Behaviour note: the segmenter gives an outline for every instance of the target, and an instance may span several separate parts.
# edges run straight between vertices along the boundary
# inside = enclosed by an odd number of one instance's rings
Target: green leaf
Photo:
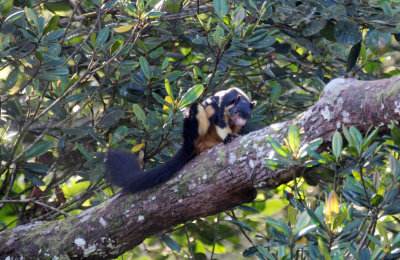
[[[100,120],[97,126],[100,128],[109,128],[113,126],[118,123],[120,119],[125,113],[124,111],[117,109],[118,110],[114,110],[108,113],[102,118]]]
[[[342,127],[343,131],[343,133],[350,146],[354,147],[355,148],[356,146],[355,141],[354,141],[352,136],[346,126],[343,125]]]
[[[283,168],[291,166],[293,164],[290,161],[286,160],[287,161],[276,159],[271,159],[265,158],[264,161],[265,166],[270,169],[272,170],[276,170],[280,168]]]
[[[279,154],[284,157],[290,157],[290,155],[287,151],[283,149],[281,145],[269,136],[266,137],[267,140],[275,151]]]
[[[362,40],[362,34],[360,28],[354,23],[350,21],[343,21],[343,20],[337,22],[334,27],[334,36],[336,40],[345,44],[354,45],[358,43]]]
[[[174,251],[179,252],[181,251],[181,246],[173,239],[169,236],[165,235],[161,235],[161,238],[164,243],[171,249]]]
[[[203,93],[204,89],[204,85],[202,84],[198,84],[194,86],[187,91],[180,101],[178,107],[181,108],[186,106],[192,103]]]
[[[300,232],[306,227],[310,220],[310,218],[306,211],[303,211],[298,219],[296,224],[295,227],[294,231],[296,235]]]
[[[268,30],[264,29],[259,29],[255,31],[254,32],[251,36],[247,41],[249,43],[254,42],[258,42],[262,40],[268,36],[270,32]]]
[[[241,221],[235,220],[227,220],[227,221],[240,227],[248,231],[252,231],[252,228],[246,223]]]
[[[46,34],[52,31],[57,27],[60,16],[56,15],[52,16],[51,18],[44,28],[43,33],[44,34]]]
[[[88,95],[87,93],[82,93],[78,94],[72,95],[66,98],[65,97],[65,102],[67,103],[71,102],[80,101],[85,99],[89,96]]]
[[[115,131],[112,136],[111,145],[118,142],[118,141],[123,140],[126,136],[128,132],[128,128],[125,126],[119,126]]]
[[[149,81],[151,77],[151,73],[150,71],[149,64],[145,57],[141,56],[139,59],[140,67],[147,80]]]
[[[58,148],[63,149],[65,147],[67,140],[67,136],[65,133],[60,139],[58,143]]]
[[[237,11],[236,15],[234,17],[234,22],[236,25],[240,25],[244,19],[246,14],[246,12],[244,8],[240,6],[238,10]]]
[[[289,146],[293,154],[297,154],[298,151],[300,146],[300,134],[298,129],[297,126],[293,125],[290,125],[289,128],[288,134],[288,138]]]
[[[362,260],[370,260],[370,252],[369,248],[363,248],[360,250],[359,259]]]
[[[170,97],[173,102],[174,98],[174,95],[169,82],[168,79],[165,79],[165,86],[166,92],[167,92],[169,97]]]
[[[38,142],[26,152],[25,157],[27,158],[31,158],[38,157],[43,154],[47,152],[52,146],[52,142],[50,141],[40,141]]]
[[[354,45],[351,49],[349,55],[347,59],[346,66],[347,67],[346,72],[350,72],[356,63],[360,54],[361,48],[361,40],[360,42]]]
[[[221,20],[228,12],[228,5],[226,0],[213,0],[214,8],[215,12],[219,17]]]
[[[170,58],[166,57],[163,62],[161,67],[163,71],[164,70],[167,68],[168,68],[169,64],[169,59]]]
[[[400,146],[400,129],[396,124],[392,123],[390,126],[391,130],[391,134],[393,141],[395,145]]]
[[[281,220],[277,220],[273,218],[269,217],[267,219],[267,223],[272,227],[281,232],[287,236],[289,237],[291,235],[291,231],[287,225],[286,223],[285,223]]]
[[[229,59],[226,61],[230,63],[228,64],[230,64],[242,67],[246,67],[251,66],[252,62],[247,60],[241,59]]]
[[[365,43],[368,48],[377,56],[385,54],[386,52],[390,50],[391,40],[391,33],[389,32],[382,32],[372,28],[367,33],[365,37]]]
[[[153,18],[157,18],[162,16],[165,14],[162,12],[150,12],[146,14],[145,17],[150,19]]]
[[[352,126],[349,128],[350,134],[351,134],[353,139],[355,143],[355,148],[359,149],[362,142],[363,142],[363,138],[361,133],[360,132],[356,127]]]
[[[243,251],[242,255],[244,256],[242,257],[249,257],[254,256],[257,252],[257,251],[256,247],[250,247]]]
[[[107,147],[107,146],[104,140],[97,135],[94,131],[94,128],[89,128],[88,131],[89,135],[93,137],[96,141],[98,141],[101,146],[106,147]]]
[[[65,30],[64,29],[60,29],[56,31],[55,31],[44,37],[43,41],[46,41],[47,42],[55,40],[59,38],[64,34]]]
[[[311,232],[314,232],[318,227],[318,225],[316,224],[312,224],[308,225],[307,227],[307,225],[303,228],[297,233],[296,234],[298,238],[300,238],[306,235]],[[306,213],[307,217],[308,216],[305,210],[303,213]],[[297,231],[297,228],[296,229]]]
[[[383,197],[381,195],[377,194],[375,194],[371,199],[371,205],[373,206],[377,206],[383,201]]]
[[[105,26],[100,32],[96,39],[95,44],[95,49],[97,49],[101,46],[106,42],[109,35],[110,29],[108,26]]]
[[[20,73],[18,67],[14,69],[8,76],[5,83],[5,88],[8,90],[10,90],[16,83],[18,79]]]
[[[326,26],[327,22],[324,18],[317,18],[319,19],[312,20],[312,22],[307,25],[303,30],[303,35],[307,37],[310,36],[317,34],[319,32]]]
[[[133,110],[137,119],[139,120],[146,129],[148,129],[148,125],[146,120],[146,116],[144,112],[141,107],[137,104],[133,104]]]
[[[280,97],[282,88],[280,84],[278,84],[273,87],[270,95],[271,103],[275,103],[278,99]]]
[[[300,149],[300,155],[302,155],[303,151],[307,151],[308,154],[310,154],[310,152],[315,152],[318,148],[323,142],[323,140],[322,138],[318,138],[303,146]]]
[[[39,51],[35,51],[35,57],[41,62],[43,62],[44,57],[43,54],[42,55]]]
[[[370,145],[374,140],[379,131],[379,128],[375,128],[375,130],[364,139],[362,143],[361,148],[363,150],[369,146],[370,146]]]
[[[44,186],[45,184],[38,176],[28,171],[22,171],[24,175],[28,180],[29,181],[34,185],[37,186]]]
[[[335,229],[344,223],[344,222],[348,216],[348,212],[344,212],[340,214],[334,218],[333,227]]]
[[[320,228],[325,231],[327,231],[327,228],[326,227],[320,219],[312,210],[307,207],[305,207],[306,210],[312,221]]]
[[[318,236],[318,247],[320,252],[324,257],[325,260],[331,260],[331,258],[328,250],[321,236]]]
[[[90,42],[93,48],[95,48],[96,34],[94,31],[90,36]],[[91,52],[90,48],[88,52]]]
[[[80,152],[84,155],[87,160],[93,159],[92,158],[88,152],[81,144],[77,143],[75,143],[75,145]]]
[[[25,167],[30,171],[41,175],[46,175],[48,173],[49,169],[50,168],[45,165],[37,163],[25,163]]]
[[[257,245],[258,252],[262,254],[261,255],[265,257],[270,260],[275,260],[276,258],[263,247],[261,245]]]
[[[39,29],[38,20],[37,20],[38,18],[37,14],[30,8],[26,7],[24,8],[25,14],[28,20],[32,27],[36,27],[36,29]]]
[[[297,213],[295,209],[292,205],[289,205],[288,208],[288,215],[291,225],[296,225],[297,221],[297,217],[296,219]]]
[[[400,231],[395,237],[393,240],[392,244],[393,246],[397,246],[397,244],[400,244]]]
[[[3,3],[1,5],[2,13],[2,17],[4,17],[12,10],[13,4],[13,0],[5,0],[1,2]]]
[[[371,241],[372,242],[377,245],[377,246],[382,247],[382,243],[374,236],[370,234],[367,234],[367,235]]]
[[[336,131],[333,137],[332,142],[332,152],[335,158],[336,162],[337,162],[339,158],[342,151],[343,144],[343,140],[341,135],[340,133]]]
[[[163,105],[164,105],[170,108],[171,109],[173,109],[172,104],[168,102],[156,93],[154,92],[152,92],[152,96],[160,103]]]
[[[22,10],[20,11],[16,11],[18,12],[13,13],[6,18],[5,21],[6,22],[12,22],[19,19],[24,16],[25,12]]]
[[[242,210],[254,213],[260,213],[259,210],[256,209],[252,207],[242,204],[243,205],[239,205],[238,208]]]

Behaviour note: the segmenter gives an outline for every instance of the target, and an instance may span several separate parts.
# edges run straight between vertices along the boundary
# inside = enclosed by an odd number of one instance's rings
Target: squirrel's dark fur
[[[218,92],[206,100],[201,104],[193,103],[184,119],[183,126],[183,144],[180,150],[171,158],[163,164],[147,171],[142,171],[137,159],[132,153],[116,150],[109,150],[105,163],[109,180],[114,184],[121,187],[126,191],[133,193],[152,188],[168,180],[188,162],[201,152],[205,151],[221,143],[229,143],[233,138],[237,136],[238,132],[246,123],[251,113],[254,104],[239,88],[231,88],[227,90]]]

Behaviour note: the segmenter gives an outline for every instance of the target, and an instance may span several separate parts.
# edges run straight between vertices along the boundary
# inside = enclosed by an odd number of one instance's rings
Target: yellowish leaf
[[[169,103],[169,104],[173,104],[173,102],[170,96],[166,96],[165,99],[165,101]],[[163,105],[163,110],[167,112],[171,111],[170,110],[170,107],[166,106],[168,105]]]
[[[128,24],[127,25],[119,26],[121,27],[114,28],[114,31],[118,33],[122,33],[126,32],[130,30],[134,27],[134,25]]]
[[[358,174],[358,172],[353,170],[352,173],[353,177],[359,182],[361,182],[361,176],[359,172]]]
[[[307,244],[309,240],[304,236],[302,237],[296,242],[296,246],[306,245]]]
[[[145,144],[139,144],[135,146],[130,150],[133,152],[137,152],[143,148]]]

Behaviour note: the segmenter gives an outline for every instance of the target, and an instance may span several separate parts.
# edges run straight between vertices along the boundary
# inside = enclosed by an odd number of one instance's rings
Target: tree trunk
[[[268,135],[282,144],[290,124],[297,124],[300,129],[304,129],[303,140],[309,141],[319,137],[329,141],[334,132],[343,126],[355,125],[360,131],[366,132],[370,127],[382,127],[383,131],[391,121],[399,122],[400,114],[400,77],[373,81],[360,81],[352,79],[337,79],[330,82],[325,88],[320,100],[307,111],[294,120],[275,124],[234,140],[229,145],[220,145],[197,157],[166,183],[156,188],[133,195],[120,193],[98,206],[85,211],[76,216],[49,222],[37,222],[15,227],[0,233],[0,258],[21,257],[30,259],[59,257],[74,258],[108,258],[115,257],[138,245],[146,238],[182,223],[230,209],[240,204],[252,201],[256,195],[256,188],[272,189],[292,179],[294,173],[290,170],[271,171],[263,166],[263,158],[268,157],[274,152],[264,138]],[[294,169],[298,172],[302,169]]]

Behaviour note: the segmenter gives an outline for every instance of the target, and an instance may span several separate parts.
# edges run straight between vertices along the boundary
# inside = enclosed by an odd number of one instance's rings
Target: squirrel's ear
[[[254,107],[257,103],[257,101],[252,101],[250,106],[252,110]]]

